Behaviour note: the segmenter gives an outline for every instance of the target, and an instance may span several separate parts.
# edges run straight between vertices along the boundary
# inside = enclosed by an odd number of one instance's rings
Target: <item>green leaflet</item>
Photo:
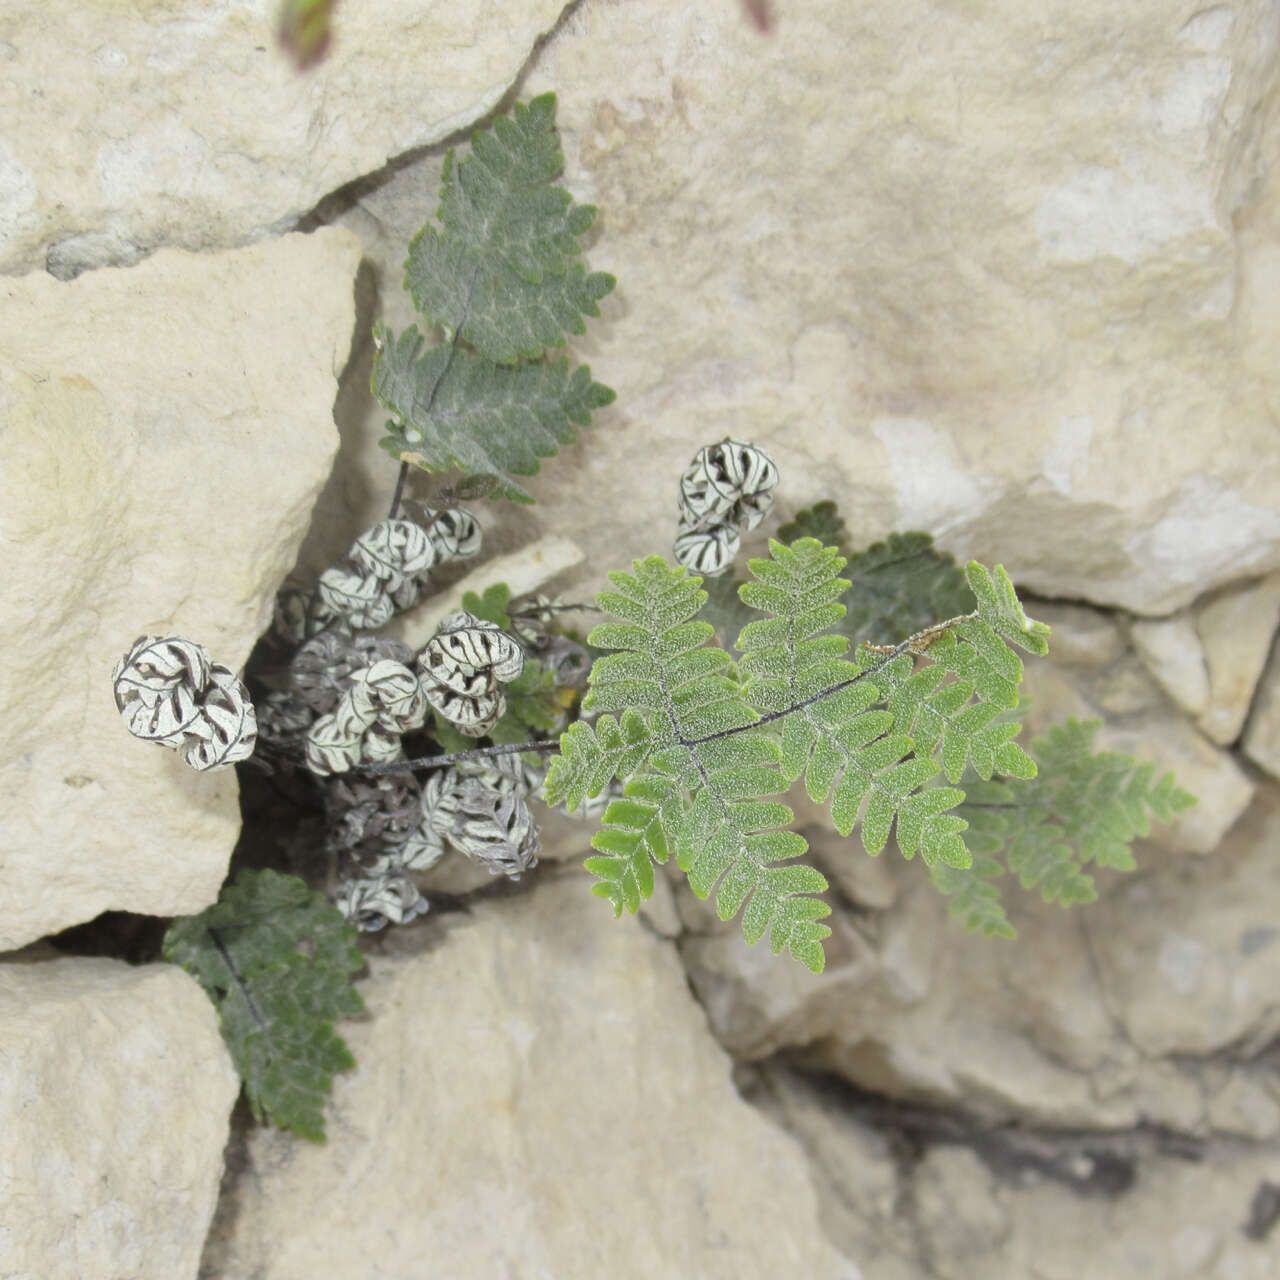
[[[1096,899],[1094,880],[1084,869],[1090,864],[1117,870],[1133,870],[1132,840],[1149,835],[1151,817],[1166,824],[1196,803],[1195,797],[1177,785],[1171,771],[1155,779],[1155,765],[1123,753],[1095,751],[1093,743],[1102,721],[1069,719],[1032,740],[1029,751],[1038,771],[1028,783],[998,781],[969,783],[962,811],[974,828],[974,849],[992,860],[1000,858],[1026,889],[1039,889],[1044,900],[1067,906]]]
[[[427,223],[412,242],[405,266],[405,285],[422,315],[451,334],[457,331],[483,357],[506,364],[541,355],[545,348],[562,345],[567,333],[585,333],[585,316],[598,316],[597,302],[615,286],[612,275],[584,272],[579,239],[595,222],[595,207],[575,205],[568,191],[548,185],[564,168],[555,122],[556,95],[547,93],[495,120],[493,128],[473,135],[470,155],[457,164],[452,150],[445,156],[439,211],[440,230]]]
[[[541,460],[577,438],[575,428],[589,426],[593,411],[613,401],[613,391],[592,380],[586,365],[570,371],[568,361],[543,362],[544,351],[585,330],[585,317],[599,315],[597,302],[615,286],[613,276],[584,269],[580,239],[594,222],[595,209],[576,205],[567,191],[550,184],[564,166],[554,119],[555,96],[547,94],[521,105],[472,138],[470,155],[458,162],[452,150],[445,158],[437,227],[428,221],[413,240],[405,266],[405,285],[428,325],[441,327],[449,341],[433,348],[413,325],[398,337],[379,328],[372,380],[373,394],[393,416],[381,445],[396,457],[433,473],[455,467],[500,478],[494,495],[529,503],[533,498],[511,476],[536,474]]]
[[[394,415],[379,445],[399,459],[433,472],[454,468],[500,476],[493,496],[531,504],[533,497],[508,474],[533,475],[539,470],[541,458],[554,455],[560,445],[577,441],[576,427],[589,427],[592,412],[614,400],[613,391],[591,380],[589,367],[581,365],[571,372],[567,359],[509,367],[497,365],[450,347],[427,348],[423,336],[412,326],[397,338],[388,330],[379,329],[377,336],[382,345],[372,373],[372,391],[381,404]]]
[[[333,1029],[334,1019],[358,1015],[364,1007],[349,978],[365,964],[354,931],[331,903],[296,878],[267,870],[241,872],[234,883],[224,887],[218,902],[197,915],[177,918],[165,934],[163,958],[184,968],[200,982],[218,1010],[222,1034],[242,1079],[253,1113],[316,1142],[324,1140],[323,1108],[334,1074],[355,1066],[350,1050]]]

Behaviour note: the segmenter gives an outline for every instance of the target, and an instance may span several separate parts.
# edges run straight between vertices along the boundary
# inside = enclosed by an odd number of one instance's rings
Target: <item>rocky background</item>
[[[735,0],[371,0],[342,6],[329,60],[299,77],[275,49],[270,5],[203,0],[103,6],[13,0],[0,20],[0,618],[0,1181],[0,1278],[101,1278],[726,1276],[1259,1279],[1280,1268],[1280,736],[1280,3],[780,0],[764,37]],[[178,630],[235,668],[249,655],[285,574],[314,575],[385,509],[394,480],[368,390],[371,321],[410,319],[398,272],[409,237],[434,207],[442,150],[504,103],[557,89],[569,187],[601,208],[590,259],[620,281],[577,353],[619,396],[588,437],[529,482],[539,505],[495,515],[479,576],[587,594],[630,556],[667,549],[677,475],[697,447],[729,433],[767,446],[782,471],[781,514],[834,497],[859,544],[917,527],[959,556],[1004,563],[1054,630],[1053,656],[1028,668],[1034,727],[1068,714],[1105,714],[1107,743],[1174,768],[1200,806],[1138,848],[1139,872],[1101,877],[1101,902],[1065,913],[1011,889],[1018,942],[966,936],[914,864],[866,857],[802,812],[837,908],[821,978],[754,949],[673,881],[639,919],[614,922],[577,869],[588,827],[549,825],[533,891],[479,894],[369,945],[368,1018],[342,1027],[360,1066],[337,1082],[325,1148],[250,1123],[206,998],[182,971],[148,962],[164,918],[214,899],[242,827],[234,775],[201,775],[125,736],[108,694],[109,669],[138,633]]]

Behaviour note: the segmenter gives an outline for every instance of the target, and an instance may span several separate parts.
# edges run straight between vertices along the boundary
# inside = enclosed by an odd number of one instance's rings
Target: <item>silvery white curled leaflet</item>
[[[305,747],[307,767],[321,776],[347,771],[363,760],[380,763],[393,761],[401,757],[400,735],[420,727],[426,718],[427,701],[416,672],[393,659],[382,659],[351,675],[350,683],[332,711],[316,720],[308,730]]]
[[[517,678],[525,666],[522,646],[493,622],[480,620],[465,610],[451,612],[418,656],[418,667],[427,699],[437,711],[466,735],[480,738],[498,722],[506,706],[502,685]]]
[[[405,924],[427,912],[429,904],[408,875],[401,870],[391,870],[374,876],[352,878],[340,883],[335,896],[335,904],[344,917],[360,931],[375,932],[385,928],[388,923]]]
[[[253,753],[257,737],[256,713],[245,686],[230,669],[213,661],[203,647],[180,636],[139,637],[113,670],[113,689],[116,705],[129,731],[139,738],[181,751],[188,765],[200,771],[246,759]]]
[[[485,865],[491,874],[503,874],[516,879],[538,863],[539,835],[526,801],[526,782],[521,762],[509,755],[490,761],[459,761],[456,765],[434,771],[422,787],[423,832],[447,842],[459,852]]]
[[[741,534],[756,527],[772,507],[779,473],[766,451],[747,443],[728,438],[699,450],[681,478],[678,502],[680,519],[674,551],[677,561],[707,576],[717,576],[728,568],[740,546]]]

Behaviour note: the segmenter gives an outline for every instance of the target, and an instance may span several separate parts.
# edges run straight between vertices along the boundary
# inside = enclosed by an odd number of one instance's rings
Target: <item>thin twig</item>
[[[394,762],[375,764],[360,764],[353,766],[353,771],[378,774],[415,771],[421,769],[445,768],[458,762],[521,754],[528,752],[545,753],[559,750],[559,741],[554,739],[533,741],[517,744],[507,744]]]

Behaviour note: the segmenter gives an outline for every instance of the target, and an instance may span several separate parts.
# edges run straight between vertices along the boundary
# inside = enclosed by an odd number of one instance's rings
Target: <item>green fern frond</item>
[[[619,620],[594,627],[587,642],[610,653],[595,662],[584,709],[604,712],[595,729],[567,733],[562,740],[563,770],[553,764],[548,786],[552,797],[607,779],[599,734],[606,723],[616,751],[621,732],[607,712],[630,714],[646,725],[656,752],[647,760],[649,772],[666,779],[648,792],[638,779],[627,783],[625,800],[611,804],[597,847],[607,856],[589,863],[616,910],[631,909],[652,890],[651,861],[671,847],[695,894],[714,897],[720,918],[730,919],[744,908],[743,934],[752,944],[768,933],[774,953],[785,950],[816,972],[822,965],[822,941],[831,931],[819,922],[831,909],[815,896],[828,886],[814,868],[781,865],[806,851],[804,838],[785,829],[795,816],[785,804],[767,799],[785,790],[775,736],[752,728],[759,716],[744,699],[730,657],[723,649],[705,647],[713,628],[695,617],[707,598],[699,579],[655,556],[634,563],[632,573],[610,573],[614,590],[599,593],[598,605]],[[638,834],[653,815],[642,804],[656,805],[664,833],[661,845]]]
[[[543,459],[577,438],[575,428],[590,426],[592,412],[612,402],[615,393],[593,380],[586,365],[570,371],[568,361],[543,362],[545,349],[563,345],[567,334],[585,332],[585,317],[599,315],[597,302],[615,286],[611,275],[585,272],[580,238],[594,222],[595,208],[575,205],[567,190],[549,185],[564,166],[554,119],[555,96],[549,93],[521,106],[473,138],[471,154],[459,163],[451,150],[445,158],[437,228],[428,221],[412,242],[405,272],[406,286],[429,325],[439,325],[450,340],[430,349],[414,325],[399,336],[376,328],[377,354],[371,380],[374,396],[393,415],[380,445],[398,459],[434,473],[454,468],[499,478],[492,495],[526,503],[534,500],[511,476],[536,474]]]
[[[789,782],[803,775],[809,796],[818,803],[830,802],[833,824],[842,835],[850,834],[866,801],[861,830],[863,845],[871,855],[883,850],[896,820],[900,850],[909,859],[919,851],[930,866],[940,862],[965,867],[970,858],[960,834],[967,824],[946,812],[964,797],[954,789],[919,790],[939,769],[933,760],[911,756],[914,744],[909,735],[892,732],[895,718],[886,710],[870,710],[882,693],[862,667],[839,656],[847,650],[847,638],[823,633],[842,619],[844,607],[839,601],[849,584],[837,575],[845,558],[813,539],[801,539],[789,548],[771,540],[770,559],[752,559],[748,565],[755,580],[742,586],[742,601],[771,616],[747,625],[739,639],[747,699],[762,714],[798,707],[782,720],[781,768]]]
[[[412,241],[405,267],[405,285],[420,312],[452,336],[456,331],[483,357],[508,365],[563,344],[567,333],[585,333],[585,316],[599,316],[597,302],[615,286],[612,275],[585,272],[580,241],[596,219],[595,207],[575,205],[568,191],[548,185],[563,171],[564,161],[555,124],[556,95],[548,93],[515,107],[511,115],[497,118],[492,129],[473,135],[470,155],[456,164],[453,150],[446,154],[438,215],[441,228],[426,224]]]
[[[737,636],[740,663],[709,643],[714,628],[699,616],[708,600],[700,579],[656,556],[634,562],[632,572],[614,572],[597,602],[613,618],[592,629],[587,642],[604,653],[594,663],[583,707],[599,719],[570,726],[547,773],[546,798],[575,808],[617,777],[624,783],[624,796],[610,803],[587,865],[616,913],[635,910],[654,890],[654,868],[674,856],[695,895],[713,898],[722,920],[741,914],[744,938],[752,944],[769,934],[773,951],[787,951],[816,972],[821,970],[829,907],[817,897],[827,886],[820,872],[794,862],[807,848],[781,795],[801,776],[813,799],[830,803],[834,826],[846,836],[861,819],[862,843],[875,855],[893,834],[907,859],[919,853],[956,914],[989,934],[1012,934],[991,881],[1002,869],[992,853],[999,821],[978,810],[975,863],[965,840],[964,790],[930,783],[944,763],[954,782],[966,766],[1022,777],[1034,776],[1035,764],[1011,741],[1019,728],[1003,712],[1016,705],[1022,664],[1006,641],[1043,653],[1048,628],[1026,618],[1006,574],[970,564],[967,577],[978,609],[925,628],[884,652],[865,648],[849,659],[847,637],[831,633],[844,617],[844,557],[811,537],[787,546],[771,540],[769,557],[749,561],[752,580],[738,588],[740,603],[754,615]],[[924,681],[911,671],[915,660],[924,664]]]
[[[972,865],[966,869],[940,865],[930,869],[930,877],[935,887],[949,899],[949,911],[952,916],[962,920],[969,931],[981,932],[986,938],[997,936],[1011,939],[1017,936],[1000,901],[999,890],[993,881],[1004,874],[1004,868],[998,860],[988,855],[979,854],[975,851]],[[969,842],[972,849],[974,842],[971,836]]]
[[[589,427],[593,411],[614,401],[612,390],[591,380],[589,367],[581,364],[570,373],[567,359],[508,367],[495,364],[449,346],[427,348],[423,336],[412,325],[398,337],[379,327],[375,336],[381,345],[372,374],[372,393],[393,416],[379,444],[398,459],[435,473],[455,468],[499,476],[493,496],[531,504],[533,497],[508,474],[527,476],[538,473],[541,458],[553,456],[559,446],[577,441],[576,427]]]
[[[1047,653],[1047,625],[1027,619],[1006,572],[998,565],[994,576],[977,562],[969,562],[966,576],[978,605],[976,617],[962,618],[935,636],[926,631],[924,644],[884,661],[864,648],[858,658],[892,714],[895,732],[911,736],[918,752],[937,755],[950,783],[957,782],[968,764],[985,780],[998,773],[1026,779],[1035,776],[1035,764],[1014,740],[1021,726],[1009,721],[994,722],[1001,711],[1016,708],[1023,670],[1021,661],[1006,642],[1006,637],[1031,653]],[[916,658],[928,664],[915,672]]]
[[[1039,771],[1031,781],[1016,785],[1001,781],[969,784],[961,811],[981,834],[983,853],[1000,856],[1025,889],[1039,889],[1044,899],[1066,906],[1096,898],[1094,880],[1084,869],[1089,863],[1116,870],[1133,870],[1132,840],[1149,834],[1151,817],[1166,823],[1196,803],[1195,798],[1177,785],[1170,771],[1153,783],[1155,766],[1122,753],[1094,751],[1093,743],[1102,721],[1069,719],[1064,725],[1051,725],[1045,735],[1033,739],[1029,749]]]
[[[359,1014],[364,1004],[349,979],[365,965],[354,930],[332,904],[297,878],[266,870],[245,870],[221,892],[217,903],[196,915],[176,918],[164,936],[163,958],[184,968],[199,981],[217,1008],[222,1034],[241,1078],[253,1113],[316,1142],[324,1141],[323,1108],[334,1074],[354,1067],[354,1057],[333,1028],[334,1020]]]

